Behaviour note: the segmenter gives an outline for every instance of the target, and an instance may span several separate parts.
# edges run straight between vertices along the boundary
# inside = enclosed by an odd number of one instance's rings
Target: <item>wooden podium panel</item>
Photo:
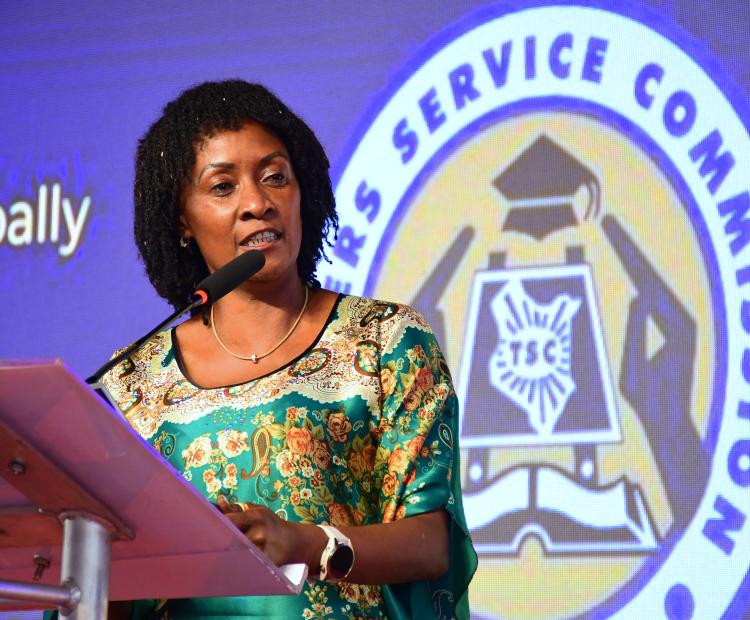
[[[88,386],[70,372],[59,359],[30,361],[0,362],[0,579],[30,580],[34,572],[34,554],[50,557],[52,563],[40,583],[59,584],[62,529],[57,517],[61,511],[81,510],[98,516],[114,524],[114,541],[111,549],[110,600],[299,593],[306,575],[304,564],[276,568],[246,537],[142,439],[119,413],[109,408]]]

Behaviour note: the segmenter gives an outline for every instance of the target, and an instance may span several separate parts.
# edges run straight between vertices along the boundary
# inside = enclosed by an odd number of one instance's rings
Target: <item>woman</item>
[[[175,306],[181,305],[201,279],[251,247],[265,253],[263,269],[209,310],[158,336],[104,381],[132,425],[276,564],[305,562],[312,578],[299,596],[200,599],[136,603],[135,615],[164,617],[363,618],[468,618],[466,587],[477,562],[466,529],[460,498],[456,398],[444,360],[426,322],[411,308],[323,291],[315,278],[315,265],[323,255],[326,233],[337,224],[326,156],[311,130],[264,87],[239,81],[201,84],[169,104],[138,146],[135,185],[135,237],[149,277],[157,292]]]

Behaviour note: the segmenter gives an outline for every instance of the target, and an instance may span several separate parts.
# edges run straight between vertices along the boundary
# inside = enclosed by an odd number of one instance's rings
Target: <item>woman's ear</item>
[[[190,241],[192,237],[189,226],[186,219],[183,214],[180,214],[178,220],[179,243],[183,249],[188,248]]]
[[[188,239],[192,237],[192,233],[189,225],[183,213],[180,213],[178,220],[178,231],[183,238]]]

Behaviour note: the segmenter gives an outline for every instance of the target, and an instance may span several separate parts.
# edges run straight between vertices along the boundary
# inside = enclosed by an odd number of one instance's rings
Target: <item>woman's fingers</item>
[[[265,507],[247,502],[239,502],[231,503],[223,496],[218,496],[217,501],[217,506],[236,527],[245,534],[247,538],[264,552],[268,539],[268,531],[277,517]]]
[[[278,564],[287,562],[293,549],[294,540],[294,527],[281,519],[267,507],[249,502],[230,502],[225,496],[218,496],[217,505],[222,512],[249,540],[269,557],[274,563]]]
[[[263,509],[263,507],[259,505],[246,502],[238,502],[230,503],[228,499],[222,495],[218,495],[216,506],[225,514],[245,512],[254,512],[258,509]]]
[[[220,509],[222,513],[227,514],[233,512],[232,504],[227,500],[225,496],[219,495],[217,499],[216,506]]]

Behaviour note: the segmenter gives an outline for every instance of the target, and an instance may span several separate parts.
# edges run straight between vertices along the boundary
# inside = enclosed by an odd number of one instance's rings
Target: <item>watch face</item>
[[[352,567],[354,559],[354,555],[352,547],[346,544],[342,544],[337,546],[330,557],[328,573],[328,577],[334,579],[342,579],[348,574]]]

